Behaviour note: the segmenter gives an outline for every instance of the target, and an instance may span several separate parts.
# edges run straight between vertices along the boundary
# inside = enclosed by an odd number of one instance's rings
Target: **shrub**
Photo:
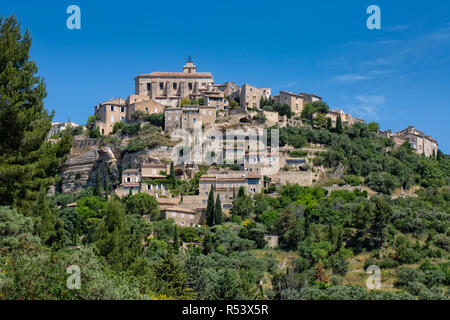
[[[347,175],[349,176],[345,176],[344,179],[346,183],[351,185],[352,186],[357,186],[363,184],[363,182],[358,176],[354,175]]]
[[[379,267],[382,268],[394,268],[398,267],[399,263],[393,259],[388,257],[385,257],[380,263]]]
[[[420,284],[423,280],[423,275],[419,270],[410,268],[402,267],[404,268],[399,268],[397,271],[397,280],[396,284],[401,286],[405,286],[409,284],[410,283],[416,282],[420,282]]]

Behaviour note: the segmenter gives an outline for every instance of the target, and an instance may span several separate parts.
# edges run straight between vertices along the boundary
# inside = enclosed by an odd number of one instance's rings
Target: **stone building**
[[[148,96],[144,96],[130,95],[128,99],[127,98],[126,119],[128,121],[133,121],[133,115],[135,111],[141,111],[145,114],[151,114],[164,113],[164,106],[157,102],[152,100]]]
[[[58,122],[53,122],[51,123],[51,127],[49,132],[48,137],[49,138],[54,135],[67,129],[68,126],[70,125],[72,128],[79,127],[79,125],[73,122],[69,122],[71,121],[67,122],[62,122],[64,123]]]
[[[199,196],[208,197],[212,185],[214,190],[219,193],[222,201],[222,195],[223,197],[223,201],[231,200],[230,195],[237,194],[239,188],[243,186],[248,195],[249,194],[261,193],[262,184],[262,176],[259,174],[240,171],[234,172],[216,173],[201,175],[199,182]]]
[[[166,177],[170,170],[170,165],[162,163],[151,163],[143,162],[141,165],[141,172],[140,170],[141,178],[141,191],[149,194],[157,198],[161,196],[167,196],[168,192],[167,185],[162,182]]]
[[[408,127],[394,134],[395,137],[402,138],[409,141],[415,153],[419,154],[423,154],[428,157],[435,156],[437,155],[438,145],[437,141],[430,136],[426,136],[423,132],[416,129],[412,126],[408,126]]]
[[[199,95],[202,90],[211,90],[213,85],[213,75],[209,72],[197,72],[197,69],[190,57],[183,68],[183,72],[154,72],[149,74],[139,75],[135,78],[135,91],[136,95],[144,95],[148,96],[153,100],[163,105],[175,107],[179,106],[179,102],[184,98],[188,98],[193,95]]]
[[[260,102],[261,98],[267,99],[271,99],[271,88],[259,88],[252,86],[248,84],[243,84],[240,95],[240,103],[242,108],[260,108]]]
[[[306,104],[315,102],[320,101],[322,101],[322,97],[319,96],[311,93],[312,94],[304,93],[299,93],[299,95],[303,96],[304,100]]]
[[[224,93],[225,97],[231,97],[233,94],[233,96],[240,95],[241,89],[241,87],[233,82],[234,81],[229,81],[223,84],[213,85],[217,88]]]
[[[292,113],[295,114],[300,114],[302,111],[305,105],[314,102],[323,100],[321,97],[314,94],[301,93],[297,94],[293,93],[294,92],[282,91],[280,90],[279,94],[273,97],[274,103],[285,104],[289,105]]]
[[[274,96],[273,99],[274,103],[285,104],[289,105],[290,109],[293,114],[300,114],[302,111],[306,102],[305,103],[305,98],[303,95],[285,91],[280,91],[278,95]]]
[[[104,135],[108,135],[113,131],[113,127],[114,123],[126,120],[127,110],[127,103],[125,99],[119,98],[115,98],[101,103],[95,107],[95,115],[97,115],[99,119],[95,125],[100,130],[100,134]]]
[[[356,118],[351,115],[346,113],[342,110],[340,109],[336,109],[338,110],[330,110],[328,114],[326,116],[327,118],[331,118],[332,121],[332,125],[335,127],[338,116],[342,117],[341,118],[341,121],[343,125],[348,125],[350,126],[357,122],[364,123],[366,122],[360,118]]]
[[[165,129],[168,133],[176,129],[193,130],[195,126],[207,125],[215,122],[216,118],[216,106],[211,106],[186,105],[180,108],[165,108],[164,112],[165,116]]]
[[[196,225],[196,212],[193,210],[188,209],[177,206],[172,206],[174,207],[169,207],[161,210],[161,217],[164,219],[174,219],[175,222],[178,226],[183,227],[192,227]]]

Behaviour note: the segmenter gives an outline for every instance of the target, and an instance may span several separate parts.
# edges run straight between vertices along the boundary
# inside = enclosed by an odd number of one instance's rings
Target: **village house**
[[[285,104],[289,105],[290,109],[293,114],[300,114],[302,111],[304,107],[305,103],[305,99],[303,95],[296,94],[291,92],[281,91],[280,90],[279,94],[274,96],[273,99],[274,103]]]
[[[95,115],[98,116],[98,120],[95,124],[95,128],[99,128],[100,134],[105,135],[110,134],[113,130],[114,123],[126,120],[127,108],[127,104],[125,99],[119,98],[116,98],[103,102],[96,106],[95,107]]]
[[[244,187],[245,191],[249,194],[261,193],[262,184],[262,178],[260,174],[240,171],[231,171],[224,173],[213,173],[202,175],[199,181],[199,195],[204,197],[208,196],[212,186],[220,195],[221,201],[231,200],[233,198],[233,194],[237,192],[240,187]]]
[[[49,138],[54,135],[67,129],[69,126],[73,128],[78,127],[79,127],[79,125],[73,122],[69,122],[53,122],[51,123],[51,127],[49,132],[48,137]]]
[[[246,109],[249,108],[257,108],[257,109],[261,108],[260,104],[261,98],[269,100],[271,99],[271,88],[259,88],[252,86],[248,84],[243,84],[240,95],[240,101],[241,107]]]
[[[350,126],[357,122],[361,123],[365,123],[365,121],[360,118],[356,118],[351,115],[346,113],[342,110],[340,109],[336,109],[338,110],[330,110],[326,117],[331,119],[333,127],[334,126],[336,126],[337,119],[340,115],[342,124]]]
[[[148,96],[144,96],[130,95],[127,100],[126,117],[126,121],[130,121],[134,120],[133,116],[137,110],[147,115],[151,114],[164,113],[165,106],[155,101],[151,100]]]
[[[141,164],[141,191],[149,194],[157,198],[168,195],[168,191],[166,183],[161,182],[165,179],[170,169],[170,165],[161,163],[147,163],[145,162]]]
[[[437,141],[430,136],[426,136],[423,132],[416,129],[412,126],[408,126],[408,127],[394,134],[397,139],[403,139],[409,141],[415,153],[419,154],[423,154],[428,157],[436,156],[438,151],[438,145]]]
[[[214,106],[185,105],[185,106],[177,108],[165,108],[164,112],[165,118],[165,131],[170,132],[176,129],[193,130],[197,126],[206,125],[214,123],[216,119],[216,107]]]
[[[184,208],[177,206],[171,206],[173,207],[168,207],[161,210],[161,218],[164,219],[173,219],[178,226],[183,227],[192,227],[196,225],[196,211],[194,210]]]
[[[241,91],[241,87],[233,82],[234,81],[229,81],[223,84],[213,85],[217,88],[224,93],[225,97],[238,96],[239,96]]]
[[[280,156],[279,152],[267,152],[268,151],[262,152],[253,151],[245,153],[244,170],[253,174],[258,174],[263,176],[266,175],[273,175],[278,173],[280,168]]]

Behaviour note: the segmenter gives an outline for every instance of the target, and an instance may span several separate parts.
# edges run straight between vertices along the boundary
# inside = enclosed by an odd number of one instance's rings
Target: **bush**
[[[395,260],[391,258],[387,257],[385,257],[380,263],[379,267],[382,268],[394,268],[398,267],[399,263]]]
[[[347,175],[349,176],[345,176],[344,179],[346,183],[351,185],[352,186],[357,186],[363,184],[363,182],[358,176],[354,175]]]
[[[154,114],[146,115],[144,119],[148,122],[157,127],[159,127],[163,129],[164,131],[164,121],[165,123],[164,113],[156,113],[158,114]]]
[[[424,282],[427,287],[439,286],[443,284],[445,282],[446,278],[445,279],[445,274],[439,270],[427,270],[424,274]]]
[[[423,275],[419,270],[410,268],[402,267],[404,268],[399,268],[397,271],[397,280],[396,284],[401,286],[405,286],[409,284],[409,283],[418,282],[423,282]]]

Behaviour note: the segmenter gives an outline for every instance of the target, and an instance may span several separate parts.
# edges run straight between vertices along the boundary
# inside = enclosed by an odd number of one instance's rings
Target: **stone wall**
[[[296,183],[302,186],[311,186],[312,184],[312,172],[310,171],[282,171],[284,172],[280,172],[279,178],[279,182],[282,184],[291,183]]]

